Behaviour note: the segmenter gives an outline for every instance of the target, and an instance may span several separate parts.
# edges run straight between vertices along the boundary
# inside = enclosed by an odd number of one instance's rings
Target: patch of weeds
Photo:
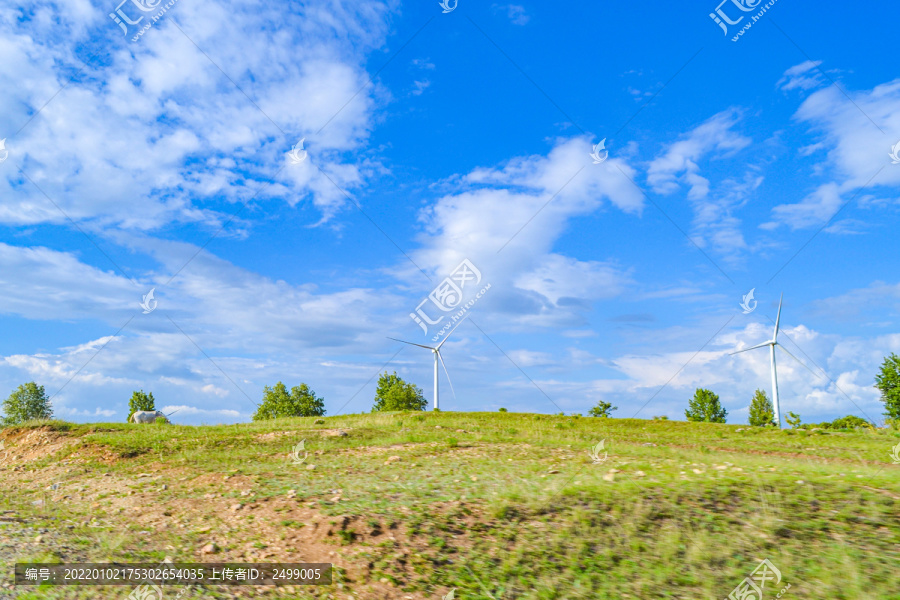
[[[355,540],[357,535],[354,531],[350,530],[342,530],[337,532],[341,540],[342,544],[351,544]]]
[[[448,447],[453,448],[454,448],[458,447],[459,441],[455,438],[451,437],[446,440]]]

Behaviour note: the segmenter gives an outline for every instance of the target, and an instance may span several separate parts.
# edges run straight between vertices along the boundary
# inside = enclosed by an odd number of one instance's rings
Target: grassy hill
[[[764,598],[773,598],[790,583],[782,598],[900,598],[900,464],[892,464],[891,449],[900,442],[898,431],[781,431],[732,425],[622,419],[597,419],[528,414],[431,412],[371,414],[221,426],[44,423],[0,430],[0,574],[8,587],[14,561],[107,562],[193,562],[331,562],[336,568],[333,586],[259,589],[211,586],[183,591],[181,598],[441,598],[453,590],[456,599],[655,598],[724,599],[766,558],[782,573],[780,584],[768,583]],[[0,588],[0,598],[126,598],[129,587]],[[303,439],[305,444],[297,465],[290,452]],[[588,451],[603,439],[604,449],[594,461]],[[181,591],[167,586],[166,599]]]

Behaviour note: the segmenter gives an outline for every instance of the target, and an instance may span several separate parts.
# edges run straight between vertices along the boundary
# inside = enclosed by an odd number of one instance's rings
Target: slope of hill
[[[335,583],[331,586],[166,588],[166,598],[236,598],[439,599],[453,590],[456,599],[647,598],[725,598],[766,558],[779,570],[781,580],[768,582],[764,597],[803,598],[900,598],[900,464],[892,464],[891,451],[900,438],[894,431],[780,431],[729,425],[623,419],[597,419],[528,414],[431,412],[370,414],[221,426],[44,423],[0,430],[0,598],[125,598],[128,587],[10,587],[14,562],[265,562],[329,562],[335,564]]]

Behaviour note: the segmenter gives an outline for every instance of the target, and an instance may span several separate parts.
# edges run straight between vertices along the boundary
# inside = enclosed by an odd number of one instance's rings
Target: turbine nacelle
[[[430,346],[406,341],[396,338],[388,337],[388,339],[430,350],[434,356],[434,408],[439,409],[439,393],[438,364],[439,362],[446,375],[454,397],[456,399],[455,391],[452,385],[452,381],[440,351],[441,346],[445,343],[456,329],[468,315],[467,315],[454,326],[443,340],[435,346]]]

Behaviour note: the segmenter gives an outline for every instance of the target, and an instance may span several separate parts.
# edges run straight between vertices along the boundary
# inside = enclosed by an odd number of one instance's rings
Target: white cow
[[[166,424],[170,422],[163,412],[156,410],[158,411],[137,411],[133,413],[130,420],[134,423],[147,424],[155,423],[157,418],[163,418]]]

